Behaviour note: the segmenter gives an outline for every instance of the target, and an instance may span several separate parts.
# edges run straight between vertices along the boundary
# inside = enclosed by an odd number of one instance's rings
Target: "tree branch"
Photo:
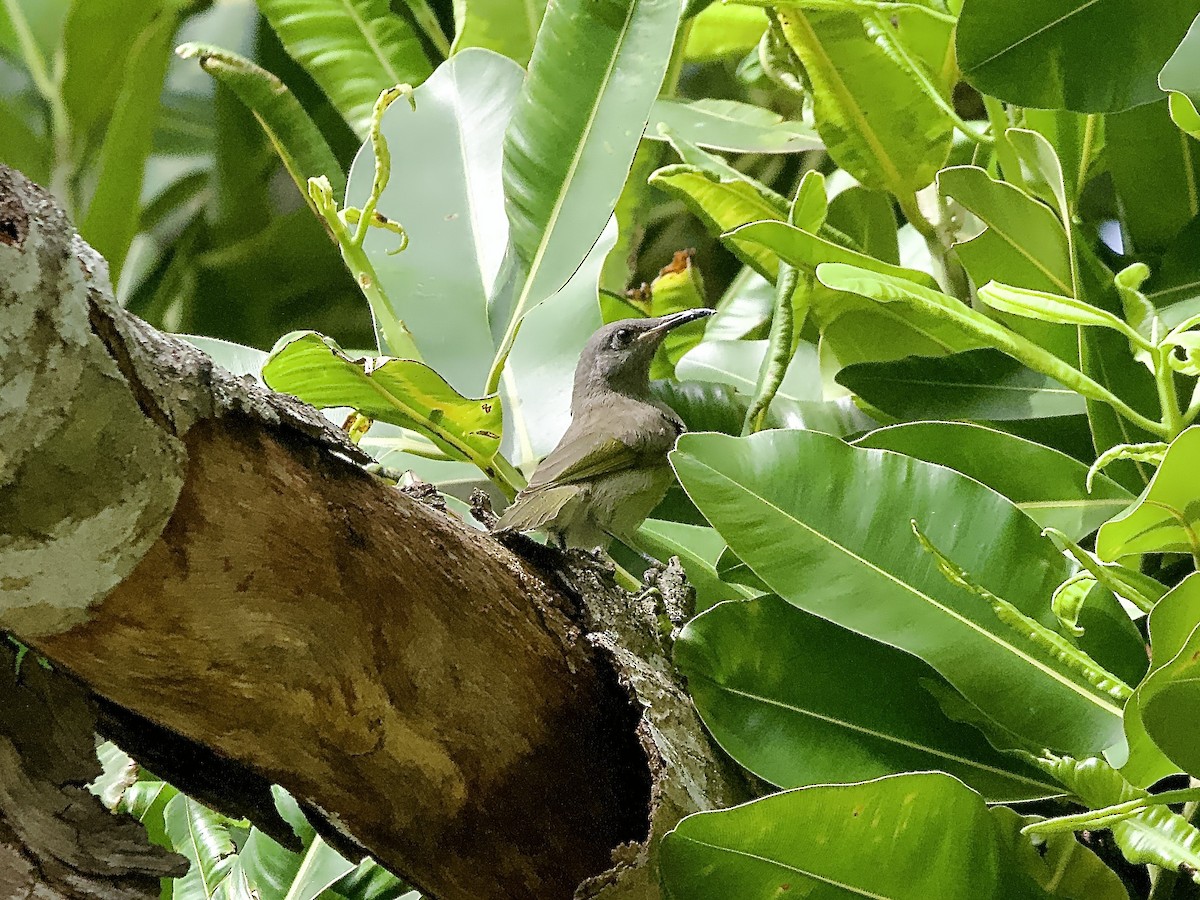
[[[360,846],[438,900],[567,900],[590,878],[585,897],[657,897],[652,841],[687,811],[739,799],[739,781],[715,755],[654,636],[653,617],[586,564],[568,568],[566,590],[492,538],[362,472],[360,452],[314,410],[213,367],[207,357],[125,313],[113,301],[102,262],[76,236],[47,196],[17,173],[0,168],[0,336],[11,335],[0,364],[0,494],[0,627],[8,628],[115,706],[168,731],[266,782],[284,785],[346,847]]]

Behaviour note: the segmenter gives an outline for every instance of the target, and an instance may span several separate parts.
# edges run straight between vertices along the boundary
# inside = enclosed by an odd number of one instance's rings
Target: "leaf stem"
[[[1165,437],[1167,441],[1173,440],[1185,427],[1179,404],[1173,370],[1169,363],[1168,355],[1172,352],[1172,348],[1153,347],[1150,351],[1154,369],[1155,379],[1162,416],[1162,425],[1166,432]]]
[[[344,262],[367,300],[374,321],[376,334],[380,337],[380,351],[382,355],[421,360],[414,338],[403,321],[394,314],[370,260],[360,243],[356,243],[342,215],[340,215],[327,177],[309,178],[308,186],[310,198],[327,225],[339,248]],[[359,227],[368,220],[364,215],[359,221]]]
[[[1015,151],[1009,142],[1006,133],[1010,123],[1003,103],[999,100],[983,93],[982,97],[988,116],[998,162],[1004,179],[1023,189],[1027,189],[1019,160]]]
[[[907,197],[897,197],[900,208],[908,221],[923,237],[934,261],[940,270],[942,276],[941,281],[949,294],[966,303],[970,302],[970,285],[965,270],[950,248],[950,241],[938,225],[925,216],[915,195]]]

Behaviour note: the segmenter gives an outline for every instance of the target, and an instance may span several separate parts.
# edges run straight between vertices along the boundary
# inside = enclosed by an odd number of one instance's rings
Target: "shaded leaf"
[[[693,620],[675,642],[675,658],[705,724],[728,754],[757,775],[781,787],[864,780],[907,771],[940,770],[953,774],[993,801],[1054,794],[1056,785],[1023,762],[995,751],[976,730],[950,721],[921,682],[938,676],[916,658],[812,616],[775,597],[765,596],[752,601],[721,604]]]
[[[1012,4],[1004,0],[965,0],[959,19],[957,42],[959,64],[968,81],[981,91],[1022,107],[1063,108],[1085,113],[1115,112],[1151,102],[1160,97],[1157,74],[1171,55],[1198,10],[1195,0],[1167,0],[1151,5],[1123,0],[1065,0],[1052,4]],[[1096,52],[1097,40],[1102,34],[1106,49],[1101,55]]]
[[[982,798],[953,777],[936,772],[892,776],[861,784],[801,788],[774,795],[731,809],[690,815],[663,839],[660,868],[669,899],[680,900],[722,897],[757,900],[782,897],[792,889],[812,897],[885,897],[891,900],[978,900],[998,897],[1001,866],[1006,865],[992,819]],[[1027,898],[1045,896],[1032,886]]]
[[[855,441],[856,446],[891,450],[954,469],[982,483],[1008,498],[1042,527],[1056,527],[1079,541],[1133,501],[1132,495],[1110,479],[1096,479],[1090,492],[1086,486],[1088,466],[1058,451],[1000,431],[968,423],[920,422],[879,429]]]
[[[921,85],[916,71],[889,49],[882,31],[895,28],[882,12],[872,16],[850,11],[818,11],[799,6],[779,6],[777,15],[784,34],[800,59],[810,80],[817,127],[833,159],[866,187],[885,190],[905,199],[931,182],[950,154],[952,122],[938,103]]]
[[[837,373],[837,381],[876,408],[904,420],[941,419],[1005,420],[1038,418],[1079,414],[1085,410],[1082,397],[1052,379],[1034,371],[995,349],[978,349],[938,358],[910,357],[895,361],[849,365]]]
[[[893,453],[848,447],[837,439],[812,432],[773,431],[738,440],[720,435],[683,435],[670,459],[690,497],[732,548],[774,592],[802,608],[921,657],[995,721],[1046,746],[1079,746],[1098,751],[1120,740],[1120,705],[997,617],[984,601],[949,584],[929,559],[916,555],[909,522],[916,519],[932,541],[990,590],[1049,628],[1057,624],[1049,609],[1049,595],[1068,573],[1066,561],[1041,537],[1037,526],[1006,499],[957,472]]]
[[[258,0],[258,6],[290,55],[307,70],[361,139],[368,134],[372,110],[379,95],[384,89],[400,84],[419,85],[432,71],[415,31],[406,19],[391,12],[387,0]]]

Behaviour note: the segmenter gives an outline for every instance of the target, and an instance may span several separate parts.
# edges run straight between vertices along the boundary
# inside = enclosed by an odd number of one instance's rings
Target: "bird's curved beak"
[[[669,331],[678,326],[712,315],[716,310],[709,308],[694,308],[661,317],[659,323],[638,336],[637,341],[657,341]]]

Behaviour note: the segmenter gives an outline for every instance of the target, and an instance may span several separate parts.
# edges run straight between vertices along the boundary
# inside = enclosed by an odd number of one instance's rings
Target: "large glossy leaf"
[[[336,852],[319,837],[315,837],[300,855],[288,851],[257,829],[252,829],[246,843],[239,854],[239,860],[249,885],[258,892],[258,897],[277,897],[283,900],[315,900],[333,885],[355,869],[355,865]]]
[[[454,54],[470,47],[479,47],[504,55],[522,65],[529,61],[546,8],[546,0],[454,0],[454,13],[457,31],[452,48]]]
[[[340,197],[345,192],[345,178],[336,157],[318,128],[286,85],[273,75],[238,54],[201,44],[189,43],[179,47],[177,51],[184,58],[196,57],[204,70],[233,91],[252,112],[261,125],[303,197],[310,203],[307,186],[308,178],[324,175],[329,181],[335,195]]]
[[[793,153],[822,148],[823,144],[812,126],[802,122],[787,121],[780,115],[770,110],[737,101],[705,99],[689,102],[661,99],[654,104],[645,135],[650,139],[667,140],[660,126],[698,146],[732,153]]]
[[[924,659],[996,722],[1043,745],[1101,750],[1121,740],[1119,702],[1020,630],[1005,624],[989,604],[949,583],[927,557],[917,554],[910,524],[915,520],[938,549],[993,593],[1047,627],[1055,628],[1048,597],[1070,572],[1061,556],[1040,536],[1039,527],[1008,500],[955,471],[889,452],[854,448],[819,433],[775,431],[739,440],[720,435],[683,435],[670,458],[688,494],[733,550],[771,589],[795,605]]]
[[[940,679],[916,658],[832,624],[770,595],[752,601],[723,603],[690,622],[675,643],[675,658],[705,724],[728,754],[758,776],[783,788],[826,783],[857,781],[908,771],[939,770],[955,775],[993,801],[1055,794],[1054,782],[1018,760],[995,751],[977,731],[949,720],[923,682]]]
[[[368,417],[418,431],[431,439],[441,450],[454,458],[474,462],[482,469],[488,469],[499,448],[502,413],[498,396],[469,399],[457,393],[430,367],[417,361],[400,359],[351,359],[330,339],[313,332],[285,336],[276,347],[261,371],[265,382],[274,390],[292,394],[320,408],[351,407]]]
[[[63,70],[59,89],[64,110],[69,120],[71,139],[81,152],[88,144],[93,130],[112,111],[122,89],[131,41],[154,27],[154,20],[164,15],[175,18],[162,0],[131,4],[118,0],[92,0],[71,3],[62,33],[61,60]]]
[[[808,272],[815,272],[816,267],[822,263],[837,262],[860,266],[868,270],[895,276],[931,288],[936,288],[936,282],[927,273],[890,264],[855,251],[782,221],[754,221],[731,230],[726,238],[750,242],[768,248],[789,264]]]
[[[502,172],[508,217],[511,271],[493,306],[493,329],[513,336],[524,313],[559,290],[578,268],[612,214],[666,70],[681,9],[677,0],[550,0],[505,139]]]
[[[1192,427],[1183,432],[1172,444],[1152,480],[1133,507],[1101,528],[1097,538],[1097,554],[1104,560],[1115,560],[1128,555],[1152,552],[1179,552],[1200,555],[1195,526],[1200,517],[1200,487],[1195,476],[1200,464],[1200,427]]]
[[[1079,395],[1046,376],[1032,370],[995,349],[979,349],[938,358],[910,357],[895,361],[850,365],[838,372],[836,380],[877,409],[904,420],[936,419],[1006,420],[1038,418],[1079,414],[1084,413],[1084,403]]]
[[[848,897],[887,898],[891,900],[990,900],[1019,896],[1034,899],[1046,896],[1030,883],[1020,895],[1000,891],[1001,869],[1007,865],[992,819],[982,798],[955,778],[937,772],[886,777],[862,784],[818,786],[787,791],[727,810],[687,816],[663,841],[660,868],[669,900],[707,900],[714,897],[765,900],[795,895],[824,900]]]
[[[931,182],[950,152],[953,127],[938,101],[922,86],[917,68],[905,62],[890,44],[884,30],[895,28],[883,13],[863,15],[856,11],[814,10],[801,5],[778,7],[778,16],[783,32],[802,62],[812,86],[815,117],[819,131],[833,159],[867,187],[885,190],[905,199]]]
[[[1177,654],[1151,673],[1139,687],[1135,697],[1141,721],[1147,734],[1169,759],[1190,775],[1200,771],[1200,752],[1195,741],[1195,721],[1200,709],[1200,622],[1185,639]]]
[[[373,107],[381,91],[399,84],[419,85],[430,73],[431,68],[415,31],[406,19],[391,12],[387,0],[258,0],[259,7],[291,56],[309,72],[359,137],[367,136]]]
[[[1200,8],[1196,0],[1165,0],[1150,5],[1133,0],[1058,0],[1036,4],[1013,4],[1005,0],[965,0],[959,19],[957,42],[959,64],[968,80],[981,91],[1020,106],[1068,109],[1085,113],[1114,112],[1151,102],[1161,97],[1156,78]],[[1101,42],[1106,51],[1096,53]]]
[[[166,805],[163,812],[165,831],[173,849],[188,858],[191,866],[187,875],[173,882],[173,900],[212,900],[224,886],[227,893],[233,885],[226,888],[224,884],[231,876],[237,860],[237,850],[228,829],[228,819],[208,809],[186,795],[176,794]]]
[[[810,316],[841,364],[902,358],[911,355],[937,356],[978,347],[979,342],[942,317],[927,315],[918,310],[892,310],[841,291],[829,291],[817,286],[811,301]],[[803,272],[813,273],[819,265],[830,262],[846,263],[933,289],[936,283],[929,274],[884,262],[783,222],[761,221],[736,228],[724,238],[731,245],[760,245]]]
[[[854,442],[859,446],[891,450],[951,468],[982,483],[1008,498],[1042,527],[1055,527],[1079,541],[1128,505],[1134,497],[1122,487],[1102,475],[1096,477],[1089,492],[1087,485],[1088,466],[1058,451],[1006,433],[972,424],[941,422],[920,422],[880,429]]]
[[[1171,92],[1170,103],[1171,117],[1178,126],[1193,137],[1200,137],[1200,69],[1197,65],[1197,51],[1200,47],[1200,14],[1190,27],[1185,37],[1159,73],[1158,83],[1162,90]]]
[[[379,231],[369,232],[364,245],[396,315],[407,324],[424,359],[461,393],[483,389],[495,345],[488,324],[488,303],[500,271],[508,232],[500,180],[503,134],[510,120],[523,75],[519,65],[490,51],[471,49],[452,56],[415,92],[416,110],[403,102],[393,103],[383,117],[382,132],[392,148],[394,172],[379,202],[379,211],[406,227],[410,244],[402,253],[394,254],[395,236]],[[375,161],[368,143],[359,154],[351,170],[346,204],[361,207],[370,193]]]

